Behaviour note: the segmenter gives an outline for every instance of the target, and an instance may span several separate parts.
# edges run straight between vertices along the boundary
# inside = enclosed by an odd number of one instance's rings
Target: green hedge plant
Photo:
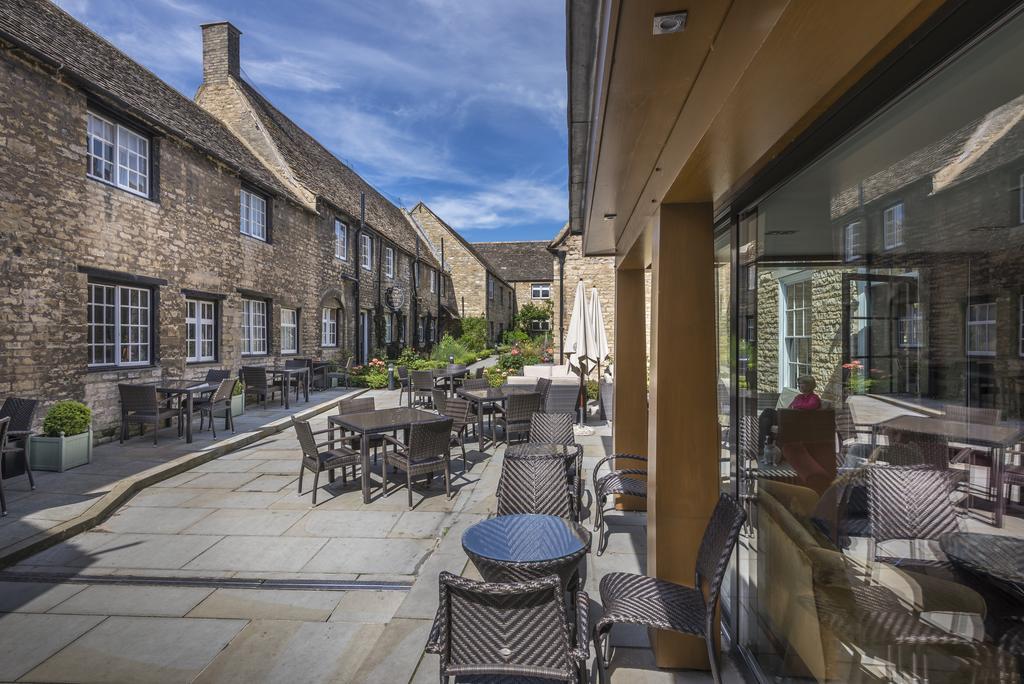
[[[49,437],[58,437],[62,435],[68,437],[84,433],[89,430],[91,422],[91,410],[81,402],[70,400],[58,402],[51,407],[43,421],[43,430],[45,435]]]

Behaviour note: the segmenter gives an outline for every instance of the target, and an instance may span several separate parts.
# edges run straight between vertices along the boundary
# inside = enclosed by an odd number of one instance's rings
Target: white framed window
[[[266,355],[268,350],[267,339],[267,301],[254,299],[242,299],[242,337],[241,352],[243,356]]]
[[[429,269],[429,277],[430,293],[436,293],[437,289],[437,272],[433,269]]]
[[[267,236],[266,228],[267,214],[267,199],[249,190],[242,188],[240,194],[240,233],[266,242]]]
[[[87,175],[141,196],[149,197],[149,174],[150,144],[148,138],[92,112],[87,113],[88,160]]]
[[[285,308],[281,308],[280,311],[281,354],[296,354],[298,351],[298,310]]]
[[[395,255],[393,247],[384,247],[384,264],[385,276],[389,278],[394,278],[394,261]]]
[[[487,289],[488,299],[492,301],[494,300],[494,281],[492,276],[489,273],[487,276]]]
[[[530,330],[534,332],[540,332],[549,331],[551,328],[551,321],[546,319],[542,320],[534,319],[530,321]]]
[[[385,343],[390,343],[394,341],[394,314],[388,314],[384,316],[385,329],[384,333]]]
[[[98,283],[90,283],[87,310],[88,340],[88,366],[136,366],[151,363],[152,299],[150,289]]]
[[[335,219],[334,225],[335,239],[335,257],[346,262],[348,258],[348,247],[347,238],[348,230],[346,225],[340,219]]]
[[[336,347],[338,344],[338,310],[333,308],[322,308],[322,337],[321,344],[325,347]]]
[[[995,302],[990,301],[969,304],[967,308],[967,355],[972,356],[996,356],[997,316],[997,307]]]
[[[903,315],[898,319],[897,334],[898,346],[901,348],[917,348],[921,347],[921,332],[922,324],[920,305],[918,302],[912,302],[908,306]]]
[[[186,362],[202,362],[216,360],[216,305],[213,301],[194,299],[186,299]]]
[[[363,233],[360,238],[360,253],[361,267],[365,270],[372,270],[373,261],[372,248],[372,238],[368,235]]]
[[[885,209],[883,216],[883,229],[884,249],[889,250],[904,245],[904,206],[902,202]]]
[[[531,283],[531,298],[536,299],[550,299],[550,283]]]
[[[859,259],[863,255],[862,230],[862,224],[859,220],[848,224],[844,228],[844,255],[846,261],[851,261]]]
[[[812,284],[808,279],[783,284],[782,312],[783,316],[782,336],[783,374],[782,379],[784,387],[797,388],[797,379],[802,375],[811,373],[812,292]]]

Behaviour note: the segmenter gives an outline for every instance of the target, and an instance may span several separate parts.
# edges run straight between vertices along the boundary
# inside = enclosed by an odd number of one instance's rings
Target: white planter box
[[[231,411],[233,417],[238,417],[244,413],[245,405],[245,398],[244,394],[233,395],[231,401]]]

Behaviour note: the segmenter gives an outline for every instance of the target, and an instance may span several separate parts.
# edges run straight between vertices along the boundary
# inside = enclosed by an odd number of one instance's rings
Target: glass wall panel
[[[736,635],[769,677],[779,681],[1020,681],[1024,636],[1024,467],[1024,84],[1024,18],[1018,17],[975,45],[739,218],[736,269],[736,373],[721,371],[726,354],[720,349],[720,381],[736,399],[727,424],[736,431],[739,491],[750,516],[738,561]]]

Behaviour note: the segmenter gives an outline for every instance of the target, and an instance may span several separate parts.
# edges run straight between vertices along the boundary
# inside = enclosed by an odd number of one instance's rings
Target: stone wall
[[[552,286],[552,300],[554,304],[553,321],[553,336],[555,340],[556,355],[561,355],[566,332],[570,324],[578,280],[583,279],[586,288],[588,303],[591,288],[596,287],[600,296],[604,325],[610,349],[614,355],[614,326],[615,286],[614,257],[585,257],[582,252],[582,236],[570,234],[565,238],[564,242],[557,247],[557,251],[564,254],[564,269],[560,282],[558,255],[555,256],[554,270],[556,278]],[[560,316],[560,306],[564,306],[564,316]],[[649,322],[650,297],[647,301]],[[561,290],[564,286],[564,300]]]

